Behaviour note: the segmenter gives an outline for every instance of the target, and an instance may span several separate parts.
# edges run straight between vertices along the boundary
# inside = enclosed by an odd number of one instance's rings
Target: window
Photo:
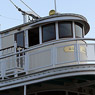
[[[58,26],[59,24],[59,38],[62,38],[73,37],[72,28],[72,23],[70,22],[59,22]]]
[[[24,35],[24,31],[20,32],[15,34],[15,41],[17,42],[17,46],[20,47],[25,47]]]
[[[83,25],[77,22],[75,24],[75,32],[76,38],[82,38],[83,36]]]
[[[28,34],[29,40],[28,38],[29,42],[29,46],[31,46],[39,44],[39,27],[31,29],[28,30]]]
[[[42,28],[42,36],[43,34],[42,38],[43,42],[44,42],[56,39],[55,24],[56,23],[51,23],[53,24],[44,25]]]

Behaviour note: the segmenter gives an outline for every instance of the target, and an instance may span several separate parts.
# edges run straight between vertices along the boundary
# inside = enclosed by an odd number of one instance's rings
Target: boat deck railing
[[[29,74],[33,72],[41,71],[47,69],[53,68],[58,66],[59,67],[63,66],[67,66],[83,64],[95,64],[95,39],[89,38],[81,38],[77,39],[61,40],[51,42],[38,45],[25,49],[19,47],[17,51],[17,47],[16,42],[14,46],[9,47],[5,49],[0,50],[1,55],[0,58],[0,78],[2,79],[7,78],[11,76],[12,76],[16,77],[21,75],[22,74]]]

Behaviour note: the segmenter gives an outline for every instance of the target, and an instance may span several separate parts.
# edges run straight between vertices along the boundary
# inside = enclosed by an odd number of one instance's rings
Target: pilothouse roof
[[[85,32],[86,35],[89,31],[90,27],[88,23],[86,18],[83,16],[78,14],[68,13],[60,14],[62,13],[58,13],[50,16],[42,17],[38,19],[35,20],[31,20],[31,21],[24,24],[19,25],[5,30],[1,31],[0,32],[1,33],[9,32],[15,30],[29,25],[30,27],[33,26],[38,25],[42,25],[48,23],[59,21],[76,21],[80,22],[84,24]]]

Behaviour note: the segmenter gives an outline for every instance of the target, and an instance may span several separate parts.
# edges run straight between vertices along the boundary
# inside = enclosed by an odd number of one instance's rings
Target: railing
[[[72,39],[68,40],[62,40],[46,43],[29,48],[24,50],[25,49],[19,49],[17,52],[17,47],[15,43],[14,48],[11,53],[3,54],[0,57],[0,76],[2,79],[7,78],[11,76],[15,76],[16,77],[21,74],[24,73],[28,74],[31,73],[48,69],[56,67],[66,66],[81,64],[95,64],[95,39]],[[6,49],[2,49],[1,53],[2,52],[7,50]],[[9,47],[8,49],[10,49]],[[13,51],[14,49],[14,53]]]

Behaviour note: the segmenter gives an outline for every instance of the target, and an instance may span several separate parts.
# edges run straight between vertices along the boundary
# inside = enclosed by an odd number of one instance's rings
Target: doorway
[[[24,31],[20,31],[22,32],[15,33],[15,38],[14,36],[15,39],[13,40],[15,40],[17,45],[16,50],[16,52],[20,52],[24,50],[25,48],[25,42]],[[25,59],[25,53],[21,53],[16,56],[17,62],[17,67],[22,68],[24,67]]]

